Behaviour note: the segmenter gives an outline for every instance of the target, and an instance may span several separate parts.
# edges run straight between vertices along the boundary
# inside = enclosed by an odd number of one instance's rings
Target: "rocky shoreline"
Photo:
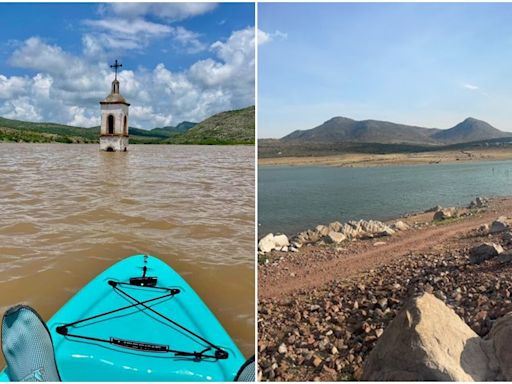
[[[388,224],[377,220],[360,220],[358,221],[350,221],[343,223],[336,221],[326,225],[319,224],[313,229],[309,229],[301,232],[293,236],[289,239],[285,234],[276,234],[270,233],[262,237],[258,243],[258,252],[260,262],[266,263],[270,259],[263,257],[268,253],[275,250],[283,252],[296,252],[303,246],[311,246],[338,245],[344,242],[370,239],[391,236],[398,232],[410,229],[410,226],[400,219]],[[467,207],[463,208],[450,207],[446,208],[439,206],[434,207],[426,210],[425,213],[433,213],[432,220],[436,222],[463,217],[472,214],[474,210],[482,209],[486,206],[488,199],[478,196],[475,200],[471,201]],[[414,225],[418,228],[418,223]]]
[[[347,278],[337,279],[313,288],[298,289],[289,294],[276,297],[259,297],[259,379],[264,380],[288,381],[293,380],[351,380],[363,378],[363,365],[370,352],[384,333],[387,327],[411,298],[428,292],[451,308],[480,338],[488,335],[497,319],[512,311],[512,238],[509,219],[496,214],[495,219],[459,234],[447,241],[440,242],[427,251],[417,252],[413,250],[404,257]],[[449,227],[453,219],[464,220],[487,210],[488,200],[480,199],[472,202],[467,208],[442,210],[438,208],[429,213],[432,221],[436,214],[443,226]],[[276,263],[278,269],[280,260],[293,255],[276,249],[259,255],[262,259],[261,269]],[[332,245],[324,241],[328,234],[315,242],[302,245],[314,253]],[[503,213],[504,208],[495,202],[488,214]],[[343,240],[349,248],[353,242],[364,242],[364,237]],[[412,231],[423,231],[421,222],[410,226]],[[293,246],[296,236],[291,239],[288,246]],[[396,232],[390,225],[384,224]]]

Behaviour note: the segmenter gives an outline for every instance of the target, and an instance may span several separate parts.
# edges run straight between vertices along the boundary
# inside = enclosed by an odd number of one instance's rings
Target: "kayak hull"
[[[63,381],[232,381],[245,359],[220,323],[200,298],[180,275],[156,257],[140,255],[135,255],[118,262],[100,274],[84,287],[47,322],[53,340],[58,368]],[[204,354],[214,355],[215,348],[162,317],[159,313],[224,350],[228,355],[227,359],[204,358],[199,359],[189,356],[177,356],[170,352],[127,348],[126,344],[165,346],[169,349],[190,352],[199,352],[211,348]],[[175,289],[178,293],[159,299],[167,292],[159,289],[123,284],[122,289],[128,296],[113,288],[112,282],[128,283],[130,278],[142,276],[144,264],[147,268],[146,275],[157,277],[157,286]],[[138,305],[68,327],[69,334],[84,336],[100,340],[122,340],[125,346],[62,335],[56,330],[60,326],[134,304],[133,297],[148,304]],[[8,380],[8,375],[4,372],[0,380]]]

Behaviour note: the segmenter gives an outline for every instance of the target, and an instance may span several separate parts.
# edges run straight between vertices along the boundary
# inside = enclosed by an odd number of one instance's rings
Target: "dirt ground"
[[[292,157],[270,158],[262,158],[257,161],[260,166],[325,166],[348,167],[369,167],[401,165],[428,164],[432,165],[456,162],[485,161],[489,161],[512,160],[512,150],[505,148],[494,148],[465,151],[442,151],[410,153],[384,154],[348,154],[327,156],[309,157]]]
[[[364,360],[385,328],[403,305],[413,295],[428,290],[449,304],[480,336],[485,336],[495,319],[512,309],[512,263],[502,264],[495,260],[489,260],[479,265],[469,265],[467,257],[470,247],[489,241],[502,244],[506,250],[512,248],[503,239],[501,234],[490,235],[479,230],[482,225],[489,224],[501,215],[512,216],[512,198],[492,199],[486,208],[471,211],[469,216],[438,223],[432,223],[433,213],[416,214],[401,219],[414,227],[390,237],[349,242],[338,246],[304,246],[296,253],[272,252],[269,256],[269,263],[260,265],[258,272],[259,318],[259,371],[261,380],[335,380],[358,379]]]

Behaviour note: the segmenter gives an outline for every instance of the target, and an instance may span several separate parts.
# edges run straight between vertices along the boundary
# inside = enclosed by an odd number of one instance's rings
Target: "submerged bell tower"
[[[100,150],[107,151],[127,151],[129,138],[128,127],[128,116],[129,104],[126,100],[120,93],[120,84],[117,78],[118,68],[123,67],[116,59],[114,64],[109,66],[115,70],[115,78],[112,83],[111,93],[100,103],[101,109]]]

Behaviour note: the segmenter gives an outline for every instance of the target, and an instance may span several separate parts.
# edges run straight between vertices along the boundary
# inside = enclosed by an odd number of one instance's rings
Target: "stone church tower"
[[[116,61],[114,65],[110,66],[115,69],[115,78],[112,84],[111,92],[104,100],[100,102],[101,110],[100,150],[107,151],[127,151],[129,135],[128,130],[128,110],[130,105],[120,93],[120,84],[117,78],[117,69],[123,66]]]

